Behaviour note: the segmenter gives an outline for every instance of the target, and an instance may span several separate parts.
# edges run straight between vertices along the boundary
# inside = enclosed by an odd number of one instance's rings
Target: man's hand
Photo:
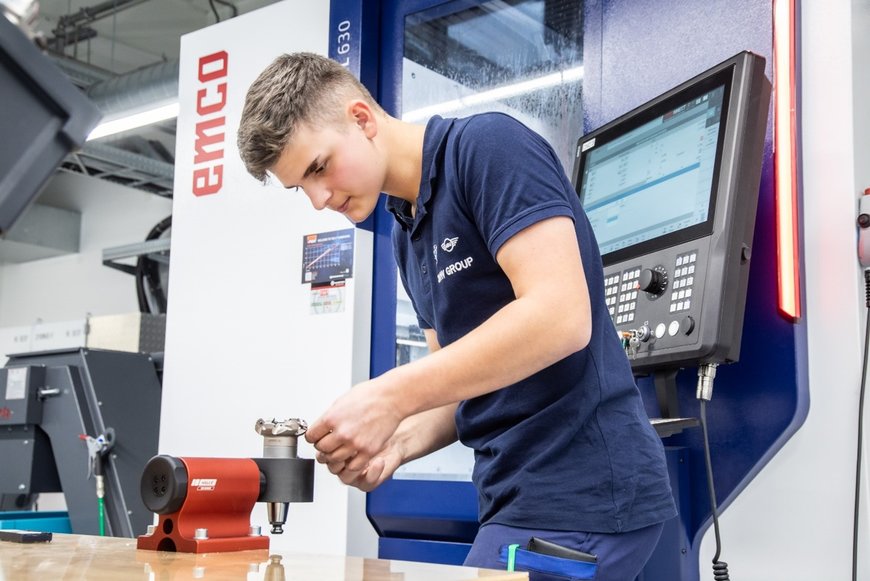
[[[325,461],[325,455],[319,452],[316,455],[317,461],[326,464],[330,472],[337,475],[342,482],[348,485],[353,486],[365,492],[371,491],[389,478],[402,463],[403,456],[395,442],[391,439],[384,450],[372,458],[368,465],[361,472],[348,469],[344,461],[331,463]]]
[[[388,440],[392,437],[403,418],[379,383],[380,378],[359,384],[337,399],[322,417],[310,426],[305,435],[306,440],[313,444],[318,453],[317,460],[327,465],[332,473],[340,475],[343,471],[356,472],[358,478],[377,454],[386,451]],[[378,467],[372,466],[375,472]]]

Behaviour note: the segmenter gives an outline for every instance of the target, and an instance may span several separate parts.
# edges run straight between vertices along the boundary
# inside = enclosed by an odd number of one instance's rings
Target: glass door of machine
[[[383,37],[388,43],[382,54],[390,56],[381,61],[381,102],[390,113],[412,123],[425,124],[431,116],[462,117],[485,111],[500,111],[515,117],[548,140],[557,152],[568,175],[572,172],[573,148],[582,132],[583,32],[582,0],[542,0],[434,1],[407,0],[391,2],[385,9]],[[436,454],[403,467],[396,474],[397,478],[469,480],[472,466],[471,452],[458,444]],[[428,352],[409,299],[397,280],[395,364],[400,365],[421,357]]]

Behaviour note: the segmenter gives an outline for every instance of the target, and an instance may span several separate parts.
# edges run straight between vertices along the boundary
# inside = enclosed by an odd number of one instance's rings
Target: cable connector
[[[696,393],[696,398],[700,400],[709,401],[712,399],[713,387],[716,371],[718,364],[714,363],[701,365],[698,369],[698,381]]]
[[[858,246],[857,251],[860,264],[865,269],[870,267],[870,188],[868,188],[858,200],[859,204],[857,220],[858,232]]]

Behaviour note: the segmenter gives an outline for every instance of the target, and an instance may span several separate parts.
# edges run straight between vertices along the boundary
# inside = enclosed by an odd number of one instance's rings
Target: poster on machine
[[[310,283],[313,287],[334,285],[352,277],[353,271],[354,239],[354,228],[343,230],[312,234],[303,236],[302,284]]]
[[[345,311],[345,281],[353,276],[354,236],[354,228],[341,230],[305,235],[303,239],[302,260],[302,284],[311,284],[309,314],[327,314]]]

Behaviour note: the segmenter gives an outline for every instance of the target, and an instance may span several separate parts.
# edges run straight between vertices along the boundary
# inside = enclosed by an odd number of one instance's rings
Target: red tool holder
[[[138,537],[137,548],[150,550],[198,553],[264,549],[269,549],[269,536],[251,535],[250,515],[260,493],[260,472],[256,463],[252,459],[180,458],[188,471],[186,494],[181,508],[174,512],[161,515],[153,533]],[[201,530],[199,537],[203,537],[203,528],[208,538],[197,538],[197,530]]]

